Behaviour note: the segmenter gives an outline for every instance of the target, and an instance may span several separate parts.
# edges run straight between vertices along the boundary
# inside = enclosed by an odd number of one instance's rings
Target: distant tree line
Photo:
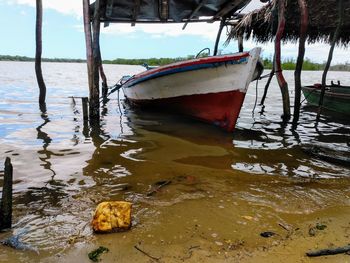
[[[145,63],[151,66],[158,66],[180,61],[192,59],[196,56],[193,55],[189,55],[185,57],[169,58],[147,58],[143,59],[141,58],[137,59],[133,59],[117,58],[113,60],[103,60],[103,64],[112,64],[135,65],[141,65]],[[315,63],[308,59],[304,59],[303,70],[323,70],[325,66],[325,63]],[[42,61],[45,62],[54,62],[77,63],[83,63],[87,60],[81,59],[57,58],[43,58]],[[0,61],[34,61],[34,58],[23,56],[18,56],[0,55]],[[285,59],[282,63],[282,68],[286,70],[294,70],[295,68],[296,60],[291,58]],[[346,63],[344,64],[339,64],[331,66],[330,70],[339,71],[350,71],[350,63]],[[266,69],[272,69],[272,58],[263,58],[263,62]],[[201,57],[206,56],[205,52]]]
[[[316,63],[311,61],[310,59],[306,58],[304,61],[303,66],[303,70],[309,70],[313,71],[324,70],[325,66],[325,62],[323,63]],[[290,58],[282,61],[282,68],[285,70],[295,70],[296,63],[295,59]],[[330,67],[330,70],[337,71],[350,71],[350,63],[346,63],[344,64],[340,64],[334,65]],[[264,67],[267,69],[271,69],[273,63],[271,58],[264,58],[263,61]]]
[[[35,61],[35,58],[28,57],[24,56],[16,56],[4,55],[0,55],[0,61],[21,61],[28,62]],[[87,61],[83,59],[79,59],[61,58],[42,58],[42,61],[45,62],[56,62],[75,63],[82,63]]]

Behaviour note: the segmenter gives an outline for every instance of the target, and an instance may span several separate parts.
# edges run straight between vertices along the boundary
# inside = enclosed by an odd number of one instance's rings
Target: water
[[[326,112],[315,126],[316,111],[303,103],[300,124],[295,131],[281,120],[282,108],[281,97],[276,81],[272,82],[264,108],[257,105],[253,114],[255,99],[255,82],[250,87],[234,133],[227,133],[215,127],[175,115],[136,110],[118,102],[115,94],[102,112],[101,128],[93,128],[83,123],[80,99],[73,102],[70,96],[87,96],[86,64],[43,63],[44,77],[48,88],[47,111],[41,112],[37,103],[37,89],[33,63],[0,62],[0,154],[2,161],[7,156],[11,157],[14,168],[14,227],[10,232],[0,233],[0,240],[20,233],[20,241],[34,249],[23,251],[1,246],[0,259],[6,262],[58,262],[76,262],[77,257],[88,263],[87,253],[101,244],[111,250],[103,256],[106,262],[146,262],[149,258],[135,249],[135,245],[166,262],[199,261],[216,262],[221,260],[262,261],[264,255],[267,262],[280,262],[287,254],[290,262],[300,261],[305,250],[335,242],[346,241],[349,234],[350,190],[349,168],[319,160],[302,152],[301,144],[316,144],[342,151],[349,155],[350,122],[348,116]],[[98,203],[105,200],[125,200],[133,202],[133,227],[129,232],[104,235],[93,235],[90,225],[93,211]],[[105,65],[105,71],[111,85],[122,76],[142,71],[140,66]],[[318,222],[326,222],[329,229],[312,237],[308,233],[309,226]],[[303,72],[303,84],[320,82],[322,72]],[[350,72],[330,72],[329,79],[340,80],[345,84],[350,84]],[[171,180],[170,184],[154,195],[147,196],[153,184],[161,180]],[[260,238],[259,232],[273,231],[279,234],[271,239]],[[285,71],[286,78],[293,91],[293,72]],[[259,82],[259,102],[266,79]],[[289,226],[296,231],[287,234],[280,225]],[[1,160],[0,169],[0,184],[2,184],[3,164]]]

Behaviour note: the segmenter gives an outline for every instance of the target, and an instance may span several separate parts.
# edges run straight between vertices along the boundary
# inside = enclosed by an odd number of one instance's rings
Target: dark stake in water
[[[231,134],[209,125],[174,115],[131,109],[121,101],[119,108],[115,94],[102,111],[101,127],[90,127],[83,119],[80,100],[72,101],[68,96],[87,96],[86,64],[44,64],[43,68],[48,90],[48,98],[46,109],[38,107],[33,63],[0,62],[0,120],[1,186],[5,156],[11,157],[14,168],[14,183],[13,230],[0,234],[0,240],[7,240],[9,245],[0,247],[0,262],[89,262],[88,253],[102,246],[110,250],[100,255],[102,262],[147,262],[151,260],[162,262],[265,262],[301,262],[307,251],[325,247],[347,245],[350,232],[350,180],[348,167],[323,161],[304,152],[300,145],[314,144],[349,153],[350,124],[348,116],[326,112],[315,126],[316,110],[303,104],[300,123],[296,130],[292,130],[290,123],[284,124],[281,118],[282,110],[280,93],[274,81],[268,95],[265,108],[257,105],[253,114],[255,98],[255,83],[250,86],[235,132]],[[90,226],[93,211],[98,203],[106,200],[125,200],[133,202],[133,228],[128,232],[94,236]],[[105,70],[111,84],[123,75],[140,71],[142,67],[106,65]],[[303,72],[303,84],[320,82],[322,72]],[[350,84],[350,73],[330,72],[330,78]],[[326,262],[344,262],[349,256],[338,255]],[[293,91],[293,72],[286,72],[286,76]],[[259,81],[259,101],[266,81]],[[328,226],[321,230],[316,224]],[[274,233],[264,238],[262,233]]]

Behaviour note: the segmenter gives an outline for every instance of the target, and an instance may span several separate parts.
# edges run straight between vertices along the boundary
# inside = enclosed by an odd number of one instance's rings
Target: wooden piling
[[[281,64],[281,41],[285,27],[285,12],[286,0],[279,0],[278,3],[278,26],[276,35],[275,40],[275,71],[278,83],[281,91],[283,104],[283,114],[282,118],[286,120],[290,118],[290,102],[288,89],[288,85],[283,75]]]
[[[88,115],[89,117],[88,110],[88,98],[86,97],[82,97],[82,102],[83,116],[83,120],[86,121],[88,120]]]
[[[334,33],[331,44],[331,47],[329,51],[328,57],[322,77],[322,87],[319,102],[319,106],[316,121],[318,122],[319,120],[322,108],[323,102],[326,86],[326,82],[328,70],[329,70],[333,55],[334,48],[339,36],[341,27],[343,23],[344,17],[344,15],[343,0],[338,0],[338,24]]]
[[[301,77],[302,67],[304,59],[305,49],[305,44],[307,35],[308,21],[308,12],[307,5],[305,0],[298,0],[299,7],[301,16],[300,23],[300,33],[298,53],[294,75],[295,87],[294,109],[293,120],[293,127],[296,127],[299,120],[300,111],[301,89]]]
[[[92,40],[93,71],[93,86],[91,91],[90,89],[89,108],[90,121],[98,121],[100,116],[100,112],[99,87],[99,71],[101,62],[100,47],[100,28],[101,6],[101,0],[95,0],[94,14],[92,22],[93,35]]]
[[[39,88],[39,104],[41,104],[45,103],[46,95],[46,86],[43,78],[41,66],[42,46],[42,18],[43,14],[42,5],[42,0],[36,0],[36,46],[35,65],[35,69],[37,81]]]
[[[93,91],[93,63],[92,38],[91,28],[90,19],[91,21],[90,14],[90,10],[89,5],[90,7],[90,1],[88,0],[83,0],[83,10],[84,30],[85,35],[86,53],[87,60],[88,80],[89,90],[90,94],[92,89]]]
[[[5,161],[5,167],[4,178],[2,196],[0,207],[0,230],[11,228],[12,222],[12,195],[13,173],[13,169],[10,158],[8,156]]]
[[[93,99],[93,106],[96,107],[96,93],[95,89],[96,85],[95,86],[94,67],[94,62],[92,42],[92,36],[90,11],[90,1],[88,0],[83,0],[83,12],[84,28],[86,48],[87,65],[88,75],[89,93],[90,101],[90,103]],[[90,109],[89,116],[93,118],[97,117],[93,114],[95,113],[99,113],[99,108],[96,111],[92,110],[91,102],[90,104]],[[98,71],[98,67],[99,66],[95,67]],[[100,107],[98,102],[97,107]],[[98,119],[99,118],[99,114],[97,114]],[[99,96],[98,93],[97,91],[97,96]],[[97,82],[97,86],[99,85]]]

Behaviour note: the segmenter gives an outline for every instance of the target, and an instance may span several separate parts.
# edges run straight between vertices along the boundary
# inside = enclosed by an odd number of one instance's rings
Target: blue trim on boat
[[[208,68],[213,68],[229,64],[231,65],[240,64],[244,63],[248,61],[248,57],[245,57],[238,60],[230,60],[222,62],[217,62],[202,64],[193,65],[182,67],[170,69],[159,72],[152,74],[130,81],[130,84],[126,83],[126,87],[124,88],[128,88],[136,85],[147,80],[148,80],[164,76],[165,75],[169,75],[177,73],[196,70]]]

